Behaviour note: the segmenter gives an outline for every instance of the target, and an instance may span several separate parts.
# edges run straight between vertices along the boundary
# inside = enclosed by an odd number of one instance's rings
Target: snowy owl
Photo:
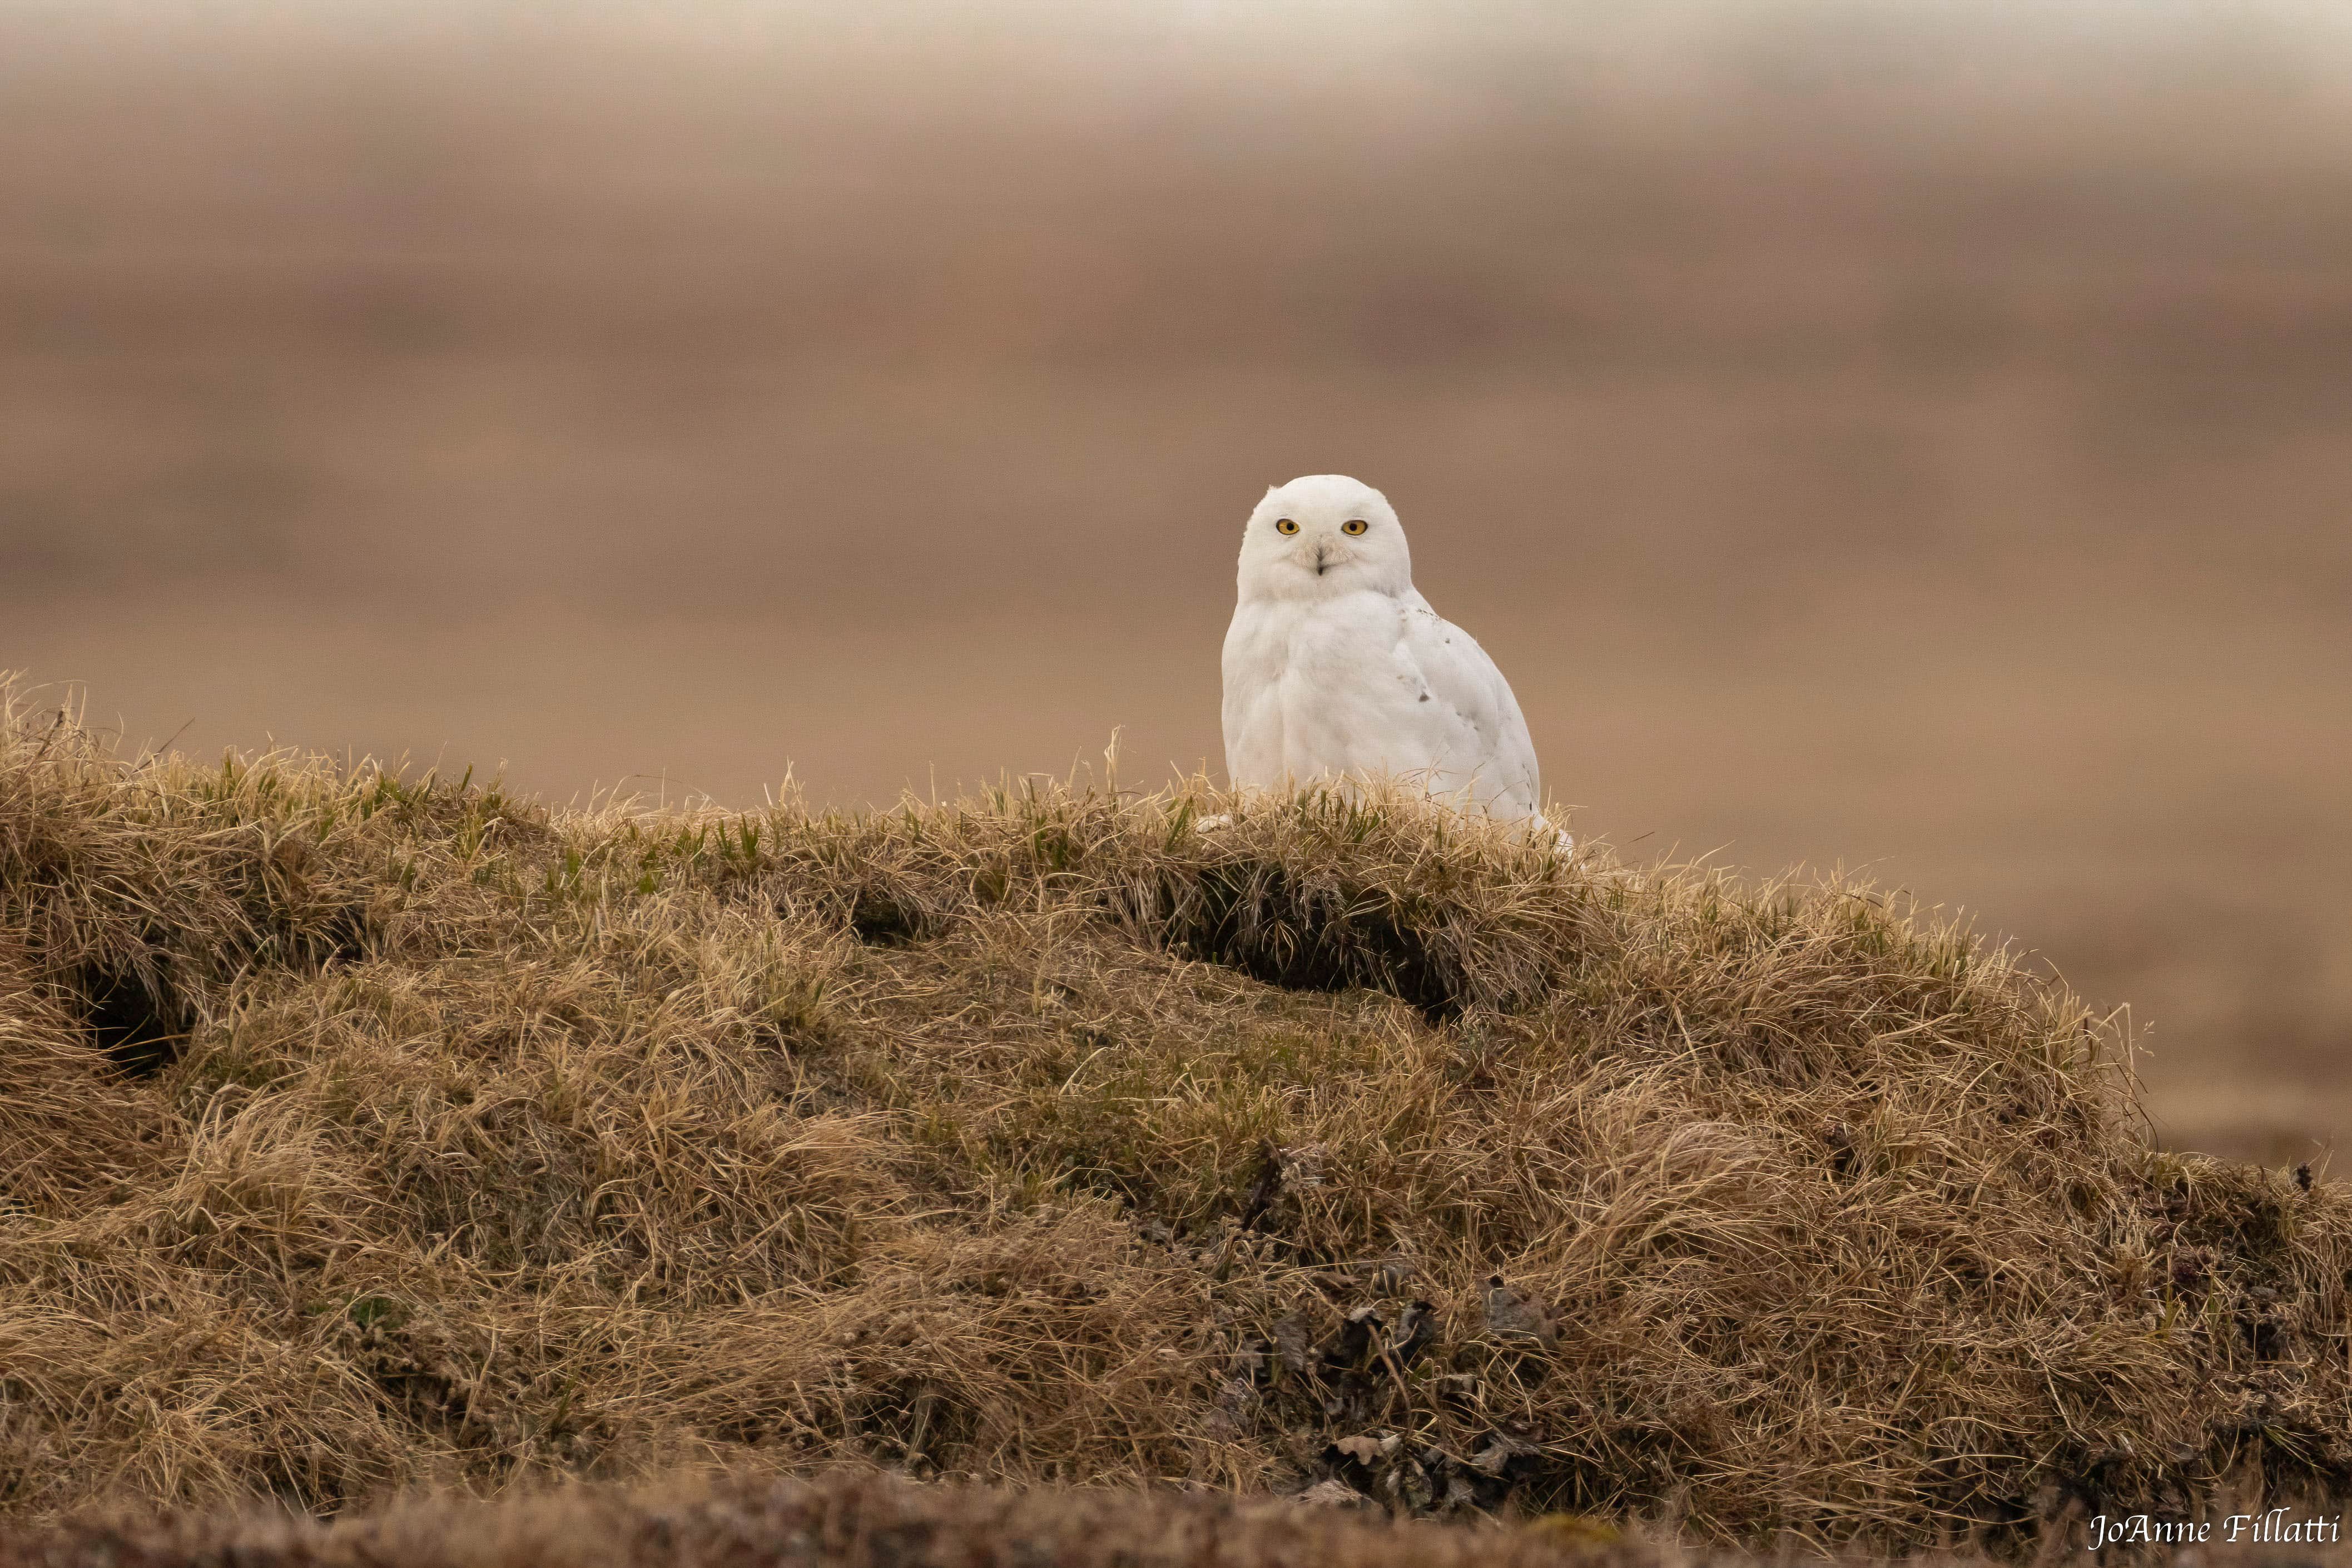
[[[1423,783],[1435,795],[1461,797],[1500,818],[1542,821],[1538,764],[1528,728],[1507,680],[1474,638],[1436,614],[1412,584],[1408,544],[1395,511],[1381,492],[1344,475],[1306,476],[1268,490],[1247,521],[1238,562],[1238,602],[1223,649],[1223,726],[1228,772],[1234,787],[1281,790],[1320,776],[1383,774]]]

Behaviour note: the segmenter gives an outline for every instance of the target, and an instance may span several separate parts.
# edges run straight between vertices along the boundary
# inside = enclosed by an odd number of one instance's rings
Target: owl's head
[[[1364,590],[1400,596],[1412,589],[1411,560],[1405,536],[1393,509],[1380,491],[1344,475],[1317,475],[1299,478],[1268,490],[1248,519],[1239,559],[1238,582],[1242,600],[1270,598],[1314,599]]]

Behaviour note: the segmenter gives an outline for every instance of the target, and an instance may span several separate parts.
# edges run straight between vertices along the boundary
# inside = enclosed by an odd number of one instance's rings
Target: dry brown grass
[[[0,1533],[0,1568],[664,1568],[670,1564],[757,1563],[822,1568],[1863,1568],[1877,1560],[1778,1551],[1765,1557],[1685,1541],[1654,1527],[1622,1529],[1572,1514],[1448,1524],[1384,1518],[1367,1505],[1338,1508],[1169,1491],[922,1485],[866,1470],[842,1468],[804,1480],[745,1476],[678,1478],[647,1488],[568,1486],[496,1501],[423,1497],[327,1523],[267,1510],[81,1518],[61,1525]],[[2341,1546],[2253,1540],[2249,1518],[2233,1543],[2217,1513],[2209,1545],[2108,1550],[2107,1561],[2217,1568],[2318,1568],[2348,1561]],[[1901,1558],[1906,1568],[1985,1568],[1997,1559],[1963,1546]],[[2036,1543],[2034,1561],[2048,1563],[2078,1536],[2080,1521],[2068,1520]]]
[[[2071,1503],[2184,1511],[2213,1487],[2337,1496],[2352,1464],[2352,1198],[2337,1184],[2147,1149],[2101,1022],[2006,954],[1851,886],[1743,886],[1718,874],[1577,861],[1411,803],[1030,790],[871,815],[550,810],[501,791],[298,757],[132,760],[17,706],[0,758],[0,1489],[19,1521],[112,1500],[336,1510],[425,1484],[490,1493],[558,1477],[631,1479],[684,1464],[803,1469],[846,1458],[979,1479],[1287,1489],[1335,1478],[1400,1510],[1647,1512],[1717,1540],[1917,1542],[1957,1529],[2025,1529]]]
[[[581,1488],[497,1506],[421,1501],[331,1526],[271,1515],[184,1517],[164,1521],[95,1521],[0,1542],[0,1568],[148,1568],[230,1561],[248,1568],[368,1568],[392,1562],[406,1568],[649,1568],[661,1563],[749,1562],[845,1568],[1089,1568],[1110,1562],[1134,1568],[1543,1568],[1575,1561],[1629,1568],[1681,1568],[1694,1560],[1678,1551],[1549,1521],[1520,1530],[1472,1531],[1374,1521],[1342,1510],[1210,1499],[1076,1491],[1010,1494],[980,1489],[920,1487],[873,1474],[835,1474],[814,1481],[676,1485],[632,1496],[616,1489]]]

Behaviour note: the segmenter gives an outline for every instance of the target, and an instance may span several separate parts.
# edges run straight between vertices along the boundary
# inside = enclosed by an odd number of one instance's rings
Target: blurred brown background
[[[560,798],[604,788],[751,803],[791,771],[814,799],[854,804],[1096,760],[1117,726],[1126,784],[1221,761],[1216,664],[1241,519],[1266,483],[1336,468],[1387,489],[1412,531],[1421,585],[1493,651],[1523,698],[1553,792],[1627,853],[1855,868],[2020,937],[2102,1003],[2132,1003],[2158,1131],[2173,1143],[2300,1160],[2352,1127],[2352,33],[2318,7],[1813,5],[764,6],[505,5],[16,5],[0,6],[0,667],[87,689],[91,719],[196,751],[269,741],[491,767]]]

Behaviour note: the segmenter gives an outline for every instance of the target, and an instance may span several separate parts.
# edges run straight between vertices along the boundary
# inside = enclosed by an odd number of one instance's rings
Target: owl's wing
[[[1234,609],[1233,624],[1225,628],[1223,724],[1225,734],[1225,772],[1236,789],[1266,783],[1281,762],[1279,729],[1268,736],[1264,710],[1275,696],[1261,616],[1246,600]]]
[[[1468,633],[1441,617],[1416,591],[1406,600],[1400,651],[1416,666],[1433,701],[1444,705],[1459,738],[1451,759],[1464,774],[1475,772],[1474,794],[1494,806],[1535,816],[1541,803],[1538,766],[1528,729],[1509,684],[1488,655]]]

